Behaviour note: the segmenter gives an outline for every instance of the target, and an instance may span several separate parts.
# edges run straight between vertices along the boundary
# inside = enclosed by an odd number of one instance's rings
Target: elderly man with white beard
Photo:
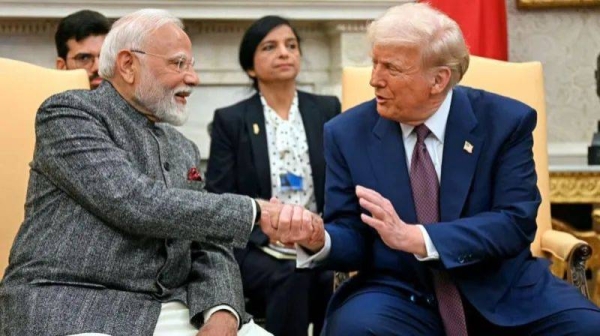
[[[181,21],[162,10],[142,10],[119,19],[105,39],[100,58],[100,74],[105,80],[98,89],[70,91],[49,98],[39,109],[36,120],[36,144],[31,168],[24,221],[11,249],[10,262],[0,287],[0,335],[231,335],[240,334],[263,335],[268,333],[253,324],[245,312],[240,274],[231,249],[245,246],[253,226],[260,225],[263,231],[272,232],[271,220],[276,221],[281,206],[239,195],[205,193],[203,175],[199,170],[200,156],[196,146],[168,124],[181,126],[187,118],[186,99],[198,82],[190,40],[184,31]]]

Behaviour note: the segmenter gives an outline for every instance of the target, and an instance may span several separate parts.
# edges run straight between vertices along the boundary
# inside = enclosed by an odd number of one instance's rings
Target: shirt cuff
[[[416,259],[420,261],[440,260],[439,259],[439,254],[430,237],[424,226],[420,224],[416,226],[420,229],[424,239],[427,254],[426,257],[422,258],[418,256],[415,254]]]
[[[253,208],[252,214],[251,232],[255,224],[254,220],[256,217],[257,213],[256,202],[255,200],[251,198],[250,200],[252,204],[252,210]]]
[[[227,305],[219,305],[212,308],[208,309],[203,312],[204,319],[204,323],[206,323],[211,316],[216,312],[220,310],[225,310],[230,312],[236,317],[238,324],[238,330],[240,326],[240,318],[237,312],[231,307]]]
[[[296,266],[298,268],[310,268],[314,267],[321,261],[325,260],[329,255],[331,248],[331,239],[327,231],[325,231],[325,243],[322,249],[316,253],[311,255],[305,249],[300,246],[296,244],[296,253],[297,251]]]

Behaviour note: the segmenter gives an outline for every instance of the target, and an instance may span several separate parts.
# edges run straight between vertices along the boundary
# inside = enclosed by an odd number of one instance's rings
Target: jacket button
[[[170,166],[169,162],[164,162],[163,166],[166,171],[168,172],[170,170]]]

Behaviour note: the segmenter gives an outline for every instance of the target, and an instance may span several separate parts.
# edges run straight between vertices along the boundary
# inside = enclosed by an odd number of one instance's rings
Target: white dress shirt
[[[298,97],[296,92],[291,105],[287,120],[280,117],[275,110],[270,107],[262,95],[260,96],[264,112],[269,161],[271,174],[271,186],[272,196],[276,197],[284,203],[300,205],[313,212],[317,211],[316,199],[314,193],[314,187],[306,134],[298,103]],[[282,190],[280,180],[280,174],[292,173],[303,178],[303,185],[302,190]]]
[[[313,212],[318,211],[314,191],[314,185],[308,149],[308,144],[302,116],[299,110],[298,97],[297,92],[292,102],[287,119],[281,118],[274,109],[270,107],[264,97],[260,95],[265,121],[265,127],[271,176],[271,195],[279,199],[282,203],[299,205]],[[297,190],[284,189],[281,185],[281,176],[288,173],[292,173],[297,176],[301,176],[303,180],[302,187]],[[269,244],[269,248],[282,253],[293,258],[296,254],[295,249]]]
[[[441,179],[441,174],[445,131],[453,93],[451,89],[436,112],[423,123],[428,127],[432,134],[427,137],[424,141],[435,168],[438,179],[438,184]],[[306,250],[298,246],[297,249],[297,268],[308,268],[314,266],[314,264],[326,258],[329,254],[331,247],[331,238],[325,230],[325,245],[320,251],[312,255],[308,254]],[[414,126],[412,126],[400,123],[406,155],[406,163],[409,170],[411,166],[412,154],[418,137],[413,132]],[[424,238],[427,254],[423,259],[415,255],[418,260],[422,261],[439,259],[439,254],[423,225],[418,224]]]

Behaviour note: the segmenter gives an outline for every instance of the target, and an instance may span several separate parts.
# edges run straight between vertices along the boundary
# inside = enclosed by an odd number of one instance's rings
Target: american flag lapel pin
[[[470,142],[466,141],[465,142],[463,148],[467,153],[472,154],[474,148],[472,144]]]

